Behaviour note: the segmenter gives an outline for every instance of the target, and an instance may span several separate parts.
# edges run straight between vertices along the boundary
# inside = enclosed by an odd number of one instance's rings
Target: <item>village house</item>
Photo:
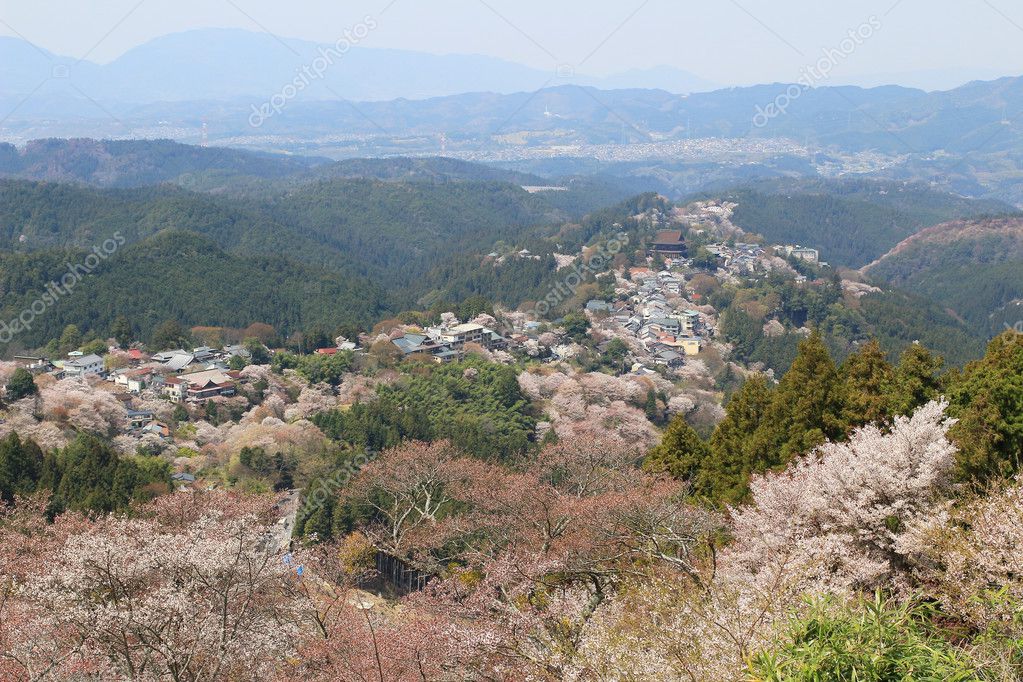
[[[438,343],[425,334],[406,333],[402,336],[391,340],[391,343],[399,349],[405,357],[416,357],[433,356],[438,353],[446,352],[452,350],[447,345]]]
[[[144,433],[156,435],[166,440],[171,439],[171,431],[168,425],[157,421],[151,421],[140,430]]]
[[[241,373],[234,371],[225,371],[218,369],[213,369],[191,373],[166,377],[162,391],[172,402],[204,402],[212,398],[222,396],[230,396],[236,394],[236,385]]]
[[[814,263],[819,263],[820,259],[819,250],[798,245],[786,245],[777,248],[785,258],[793,258],[807,262]]]
[[[132,369],[123,369],[113,372],[108,379],[113,381],[116,385],[124,387],[129,393],[137,395],[141,393],[146,388],[158,382],[160,375],[156,367],[151,366]]]
[[[63,363],[63,372],[65,377],[83,377],[93,375],[98,376],[103,373],[103,360],[100,356],[93,354],[73,357]]]
[[[154,420],[154,413],[150,411],[144,411],[128,409],[126,413],[126,426],[129,431],[141,429]]]
[[[41,374],[52,371],[55,366],[47,359],[42,357],[19,355],[15,355],[13,359],[18,366],[25,369],[35,376]]]
[[[686,310],[679,315],[679,319],[681,323],[681,329],[680,333],[686,335],[694,335],[698,331],[700,319],[698,311]]]
[[[249,360],[251,357],[251,353],[245,346],[238,344],[233,345],[228,345],[223,348],[222,355],[229,359],[236,356],[240,357],[245,360]]]
[[[508,340],[500,334],[479,324],[466,323],[453,326],[449,328],[439,327],[432,327],[426,330],[428,335],[437,343],[447,346],[453,351],[462,352],[466,344],[476,344],[487,350],[505,350],[508,346]]]
[[[666,349],[660,351],[655,354],[654,359],[655,364],[672,368],[677,368],[682,366],[684,362],[683,357],[675,351]]]
[[[461,324],[447,329],[439,328],[435,328],[428,330],[432,337],[440,342],[450,346],[454,349],[458,349],[462,347],[467,343],[475,343],[482,346],[485,329],[483,326],[475,324]]]

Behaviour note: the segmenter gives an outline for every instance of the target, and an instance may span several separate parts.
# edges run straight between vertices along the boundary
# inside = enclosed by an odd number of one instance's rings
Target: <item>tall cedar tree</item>
[[[951,415],[959,419],[950,434],[959,448],[958,475],[965,480],[984,482],[994,479],[1013,476],[1020,472],[1023,455],[1023,335],[1009,330],[990,342],[985,357],[968,365],[960,376],[953,379],[949,394]]]
[[[13,502],[15,495],[26,495],[36,491],[42,468],[44,456],[40,448],[31,440],[22,441],[15,432],[0,440],[0,503]]]
[[[901,356],[896,371],[894,389],[890,396],[894,413],[900,415],[909,415],[918,408],[940,397],[943,392],[944,384],[941,372],[945,361],[940,357],[935,355],[918,342],[908,346]]]
[[[710,449],[685,419],[684,415],[679,414],[674,417],[665,430],[661,443],[650,451],[643,466],[647,471],[658,473],[666,473],[677,479],[690,481],[693,485],[695,493],[702,494],[702,490],[696,490],[698,473],[705,468],[710,457]]]
[[[885,354],[876,340],[872,340],[848,357],[841,367],[841,372],[845,385],[845,423],[848,428],[856,428],[867,424],[888,422],[892,416],[892,403],[891,392],[895,379],[895,370],[887,361]]]
[[[111,329],[111,334],[116,341],[119,347],[123,349],[128,349],[129,345],[134,339],[134,333],[130,323],[126,317],[122,315],[116,318]]]
[[[796,456],[806,453],[829,440],[842,440],[846,434],[844,422],[845,389],[841,376],[820,335],[816,332],[800,343],[796,359],[777,387],[760,426],[754,435],[752,446],[755,465],[754,472],[783,467]]]
[[[699,475],[700,487],[708,497],[723,503],[736,504],[748,495],[748,483],[751,472],[766,469],[765,463],[756,461],[752,436],[761,425],[772,400],[772,389],[764,375],[756,374],[748,378],[727,404],[726,418],[718,425],[711,438],[710,445],[713,457],[708,460],[709,466]]]

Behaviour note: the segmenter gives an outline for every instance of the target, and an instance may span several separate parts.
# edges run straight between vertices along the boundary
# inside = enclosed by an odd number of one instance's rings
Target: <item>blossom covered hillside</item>
[[[686,485],[636,470],[640,452],[626,441],[583,438],[545,447],[536,457],[503,463],[481,462],[443,443],[402,445],[361,468],[338,500],[351,532],[329,545],[311,545],[286,556],[265,542],[275,515],[268,498],[213,492],[179,492],[140,508],[134,517],[93,517],[67,513],[48,524],[39,499],[21,498],[4,513],[0,535],[0,669],[5,679],[275,679],[754,680],[768,667],[789,665],[796,622],[805,617],[844,619],[860,607],[856,595],[880,591],[910,601],[936,599],[941,618],[883,617],[883,626],[923,647],[941,643],[928,665],[964,679],[1014,679],[1013,627],[1002,617],[1018,606],[1023,543],[1015,540],[1020,485],[1014,482],[989,498],[953,500],[955,452],[943,403],[932,402],[885,428],[867,425],[844,443],[828,443],[779,472],[753,478],[751,501],[722,516],[686,501]],[[434,576],[425,590],[383,601],[362,591],[378,548]],[[876,663],[898,669],[900,657],[919,654],[881,644]]]

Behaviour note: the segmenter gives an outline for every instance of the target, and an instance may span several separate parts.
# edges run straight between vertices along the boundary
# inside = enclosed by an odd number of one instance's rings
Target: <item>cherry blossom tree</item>
[[[278,659],[291,651],[297,628],[293,604],[286,599],[290,570],[279,558],[263,549],[268,530],[268,499],[181,493],[155,502],[141,518],[107,517],[90,521],[73,515],[61,518],[53,529],[37,529],[26,552],[40,561],[27,570],[23,559],[4,558],[4,574],[17,576],[11,616],[33,623],[32,642],[24,638],[5,647],[4,664],[17,671],[14,678],[38,679],[46,674],[58,679],[84,675],[108,679],[218,680],[236,677],[265,677],[274,671]],[[19,530],[4,522],[1,547],[16,541]]]
[[[945,611],[978,632],[986,632],[1015,641],[1023,637],[1023,627],[1019,615],[1023,599],[1023,480],[1018,478],[982,496],[977,496],[918,521],[900,540],[900,550],[913,557],[916,576],[921,583],[932,586],[934,596],[940,601]]]
[[[931,402],[911,416],[897,418],[888,433],[875,426],[867,426],[854,433],[848,442],[827,444],[791,465],[787,471],[758,477],[751,481],[752,505],[732,512],[735,541],[730,560],[744,563],[751,572],[784,558],[798,565],[807,586],[822,590],[869,589],[892,580],[904,581],[908,568],[906,555],[900,550],[900,540],[908,528],[938,511],[950,485],[955,449],[946,436],[952,422],[944,417],[945,403]]]
[[[428,452],[424,446],[381,455],[367,478],[390,504],[376,503],[375,510],[388,521],[389,537],[378,531],[375,536],[407,552],[412,546],[427,554],[445,548],[442,577],[409,603],[417,611],[431,614],[445,623],[442,658],[462,673],[475,670],[516,679],[563,679],[590,619],[621,586],[647,572],[652,564],[689,577],[697,577],[701,549],[720,522],[711,514],[686,504],[681,485],[646,475],[635,468],[641,454],[634,444],[618,439],[587,439],[553,445],[509,469],[470,461],[448,452]],[[462,548],[451,554],[451,545]]]
[[[343,493],[342,501],[370,509],[374,520],[363,530],[380,549],[399,557],[408,557],[414,549],[421,555],[445,543],[450,527],[443,522],[455,504],[466,498],[470,488],[493,478],[496,467],[460,455],[446,442],[431,443],[409,442],[387,452],[363,468]]]
[[[123,424],[126,417],[126,410],[122,403],[110,392],[104,388],[82,380],[72,378],[62,380],[51,386],[40,390],[41,411],[45,419],[59,425],[109,436],[116,434]]]
[[[328,411],[337,407],[338,401],[330,386],[325,384],[305,386],[299,395],[297,402],[284,410],[284,421],[294,421],[298,419],[307,419],[318,413]]]

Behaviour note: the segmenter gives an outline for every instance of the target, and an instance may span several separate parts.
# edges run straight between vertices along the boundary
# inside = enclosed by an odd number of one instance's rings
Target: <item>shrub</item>
[[[806,614],[794,620],[781,645],[773,651],[763,651],[753,656],[750,663],[751,679],[765,682],[838,682],[842,681],[877,682],[908,680],[948,682],[983,679],[967,656],[933,633],[923,608],[889,601],[876,592],[873,599],[859,599],[848,605],[839,605],[832,599],[824,599],[814,603]]]

